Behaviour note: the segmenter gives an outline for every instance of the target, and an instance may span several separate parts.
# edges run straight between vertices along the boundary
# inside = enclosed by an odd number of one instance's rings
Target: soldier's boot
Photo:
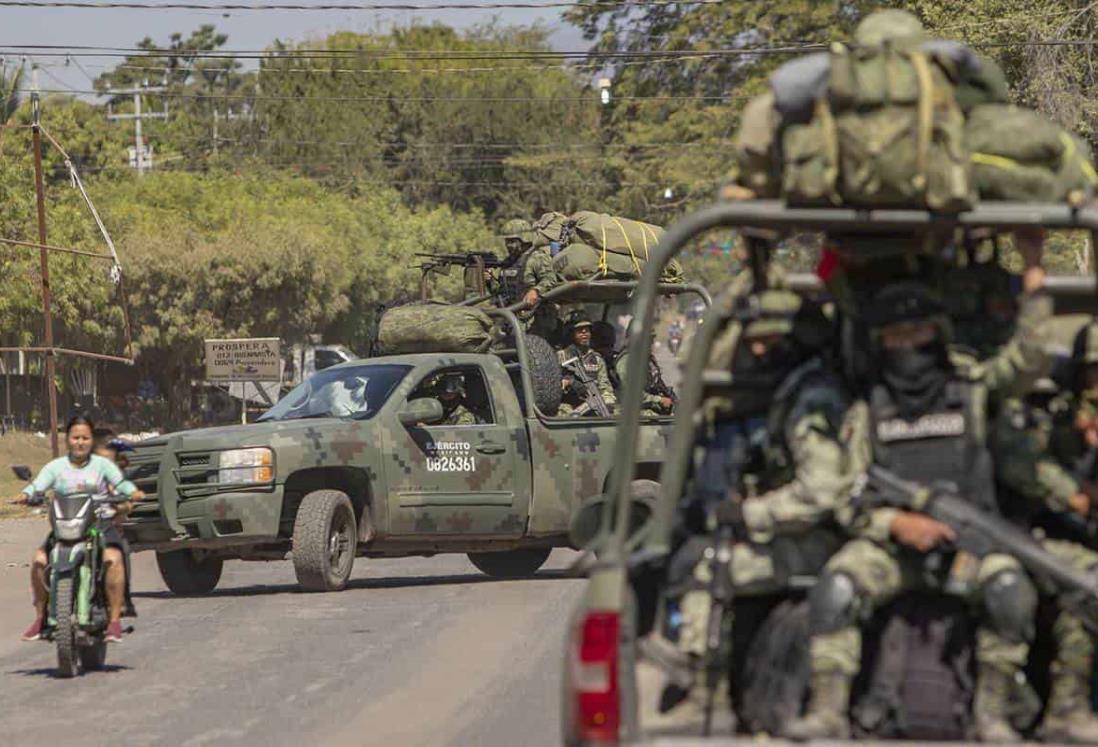
[[[788,739],[796,741],[806,741],[818,739],[848,739],[850,735],[848,713],[851,681],[851,677],[839,671],[813,673],[811,685],[811,694],[809,704],[804,716],[791,722],[785,729],[784,736]]]
[[[1088,676],[1084,673],[1090,671],[1089,663],[1084,671],[1068,671],[1058,667],[1054,668],[1051,692],[1045,715],[1039,730],[1039,734],[1042,741],[1054,743],[1098,744],[1098,718],[1091,709],[1090,702],[1091,689]]]
[[[689,689],[669,683],[662,692],[657,717],[649,724],[651,732],[666,736],[696,736],[703,735],[707,709],[712,699],[709,721],[709,736],[732,736],[737,730],[737,721],[734,711],[727,677],[721,677],[711,696],[704,682],[704,677],[699,677]]]
[[[977,685],[974,703],[974,718],[977,737],[982,742],[1003,744],[1020,742],[1021,738],[1008,721],[1008,709],[1011,691],[1014,685],[1014,672],[1011,668],[980,663],[978,667]]]

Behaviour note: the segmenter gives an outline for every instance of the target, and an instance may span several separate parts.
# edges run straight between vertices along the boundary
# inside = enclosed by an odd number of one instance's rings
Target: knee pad
[[[811,634],[823,634],[833,632],[849,626],[857,622],[859,607],[859,594],[853,579],[844,573],[825,570],[808,595],[810,607],[809,623]]]
[[[1005,639],[1013,643],[1023,643],[1032,641],[1035,633],[1035,618],[1038,601],[1037,591],[1030,579],[1020,572],[1012,570],[996,573],[985,585],[983,593],[983,602],[989,628]]]

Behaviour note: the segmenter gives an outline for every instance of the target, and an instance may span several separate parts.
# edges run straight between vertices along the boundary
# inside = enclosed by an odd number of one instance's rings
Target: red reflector
[[[579,741],[591,744],[616,744],[619,738],[620,710],[618,671],[619,614],[610,612],[593,612],[586,615],[577,627],[571,675],[574,699],[573,722],[573,736]]]

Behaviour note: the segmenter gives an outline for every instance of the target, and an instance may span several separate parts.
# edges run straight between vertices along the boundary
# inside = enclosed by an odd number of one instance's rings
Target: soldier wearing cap
[[[1016,398],[1003,407],[991,435],[996,457],[996,474],[1001,484],[1009,489],[1014,520],[1039,526],[1048,538],[1043,541],[1045,548],[1075,568],[1090,574],[1098,574],[1098,554],[1079,544],[1092,539],[1086,526],[1098,509],[1098,321],[1091,321],[1077,333],[1063,383],[1063,390],[1042,406]],[[1063,743],[1098,743],[1098,721],[1091,709],[1091,679],[1096,641],[1076,616],[1061,610],[1052,627],[1056,653],[1052,665],[1050,695],[1039,734],[1044,741]]]
[[[727,568],[734,597],[774,594],[788,588],[793,577],[815,576],[843,541],[832,521],[833,510],[853,476],[846,475],[839,433],[849,403],[839,379],[823,352],[831,330],[819,307],[786,290],[770,290],[738,297],[734,288],[729,322],[711,353],[709,367],[721,366],[732,371],[731,391],[709,397],[703,408],[707,421],[699,441],[700,460],[695,465],[688,496],[682,512],[684,530],[691,535],[676,553],[671,565],[671,596],[681,594],[678,645],[697,671],[706,655],[713,577],[710,538],[718,505],[722,522],[731,523],[735,541]],[[664,691],[663,705],[685,701],[675,718],[694,724],[704,698],[699,688],[677,692],[682,686],[670,685]],[[715,718],[731,712],[726,690],[722,684],[715,695]]]
[[[1040,265],[1043,242],[1041,235],[1023,231],[1016,239],[1026,265],[1023,299],[1014,338],[993,358],[979,362],[950,348],[951,326],[941,299],[919,283],[903,282],[886,286],[874,297],[865,320],[870,331],[869,374],[847,419],[843,439],[852,470],[860,474],[873,462],[923,484],[941,480],[957,483],[962,494],[988,511],[997,511],[993,463],[987,441],[989,400],[994,404],[1027,389],[1045,373],[1048,361],[1042,339],[1051,315],[1051,301],[1037,294],[1045,278]],[[876,608],[925,579],[926,559],[955,539],[951,528],[925,515],[892,508],[862,508],[848,500],[835,514],[854,537],[830,560],[810,595],[811,698],[806,716],[788,725],[785,735],[795,739],[844,738],[849,735],[848,708],[851,681],[860,667],[862,621]],[[1035,587],[1016,560],[1007,555],[993,554],[961,566],[971,571],[963,579],[982,612],[977,634],[977,683],[974,709],[976,732],[982,741],[1013,742],[1020,738],[1007,720],[1008,697],[1025,662],[1034,631],[1037,597]]]
[[[553,265],[553,259],[548,245],[540,245],[540,238],[529,221],[521,219],[512,219],[505,224],[502,234],[510,263],[500,273],[502,294],[507,304],[522,302],[534,310],[528,325],[528,332],[550,338],[558,325],[557,310],[552,305],[539,303],[545,294],[563,282]]]
[[[591,347],[592,329],[592,322],[586,311],[577,310],[570,315],[565,329],[572,343],[558,352],[558,357],[562,365],[562,384],[563,392],[562,401],[558,414],[565,416],[579,414],[592,414],[586,407],[586,398],[581,384],[565,363],[575,361],[569,365],[578,365],[582,366],[588,378],[594,382],[603,400],[612,413],[617,408],[617,399],[609,377],[607,364],[603,357]]]

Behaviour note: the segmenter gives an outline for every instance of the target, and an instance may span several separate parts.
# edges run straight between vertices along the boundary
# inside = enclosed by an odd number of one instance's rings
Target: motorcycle
[[[99,670],[105,665],[107,646],[105,635],[109,620],[107,610],[103,557],[105,547],[99,527],[100,521],[109,521],[113,508],[111,504],[125,502],[124,496],[102,496],[80,493],[64,496],[55,496],[50,509],[50,520],[54,541],[49,556],[49,603],[47,619],[48,638],[56,644],[59,675],[66,678],[75,676],[85,670]]]

